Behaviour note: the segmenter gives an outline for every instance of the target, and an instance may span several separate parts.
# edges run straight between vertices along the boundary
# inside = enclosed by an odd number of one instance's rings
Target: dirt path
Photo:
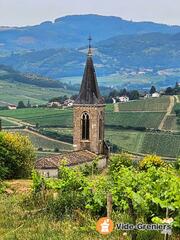
[[[28,129],[24,129],[23,131],[27,132],[42,138],[49,141],[53,142],[60,143],[72,146],[72,144],[57,140],[46,136],[34,131],[32,131]],[[6,120],[13,123],[14,124],[18,125],[16,126],[22,126],[20,127],[25,126],[33,127],[35,126],[26,122],[24,122],[20,120],[14,118],[8,117],[1,117],[1,119]]]
[[[171,114],[172,111],[175,103],[175,99],[174,96],[170,96],[169,99],[170,97],[170,102],[168,107],[167,110],[167,111],[158,128],[160,130],[162,130],[165,122],[170,114]]]
[[[119,112],[119,103],[114,103],[114,112]]]
[[[176,103],[180,103],[180,100],[178,96],[177,95],[173,96],[176,98]]]

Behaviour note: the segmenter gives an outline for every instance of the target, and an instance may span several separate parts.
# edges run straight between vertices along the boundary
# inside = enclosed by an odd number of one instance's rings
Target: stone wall
[[[103,153],[104,135],[104,105],[75,105],[74,107],[73,128],[73,139],[74,149],[77,150],[88,150],[97,154],[99,154]],[[82,140],[82,132],[81,119],[84,112],[88,113],[90,121],[90,136],[89,140]],[[100,123],[100,119],[102,119],[101,135],[102,135],[101,139],[99,139],[99,133],[100,129],[99,125]]]

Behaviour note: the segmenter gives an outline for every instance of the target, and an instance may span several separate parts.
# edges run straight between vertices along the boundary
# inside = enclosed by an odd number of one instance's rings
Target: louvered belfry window
[[[89,115],[86,113],[85,112],[82,116],[82,139],[85,140],[89,140]]]

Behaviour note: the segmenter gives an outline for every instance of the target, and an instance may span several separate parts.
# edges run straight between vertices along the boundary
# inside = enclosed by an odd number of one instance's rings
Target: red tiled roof
[[[38,169],[49,169],[49,168],[53,169],[57,169],[61,164],[64,159],[67,163],[66,165],[69,166],[78,165],[84,163],[93,161],[97,156],[96,154],[91,152],[87,150],[81,150],[83,151],[79,151],[69,152],[57,155],[52,155],[47,157],[43,157],[37,160],[35,164],[35,168]]]

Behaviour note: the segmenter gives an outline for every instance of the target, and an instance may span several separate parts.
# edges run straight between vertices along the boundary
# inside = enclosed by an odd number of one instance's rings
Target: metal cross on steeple
[[[88,56],[92,56],[92,50],[91,46],[92,38],[90,34],[88,40],[89,41],[89,45]]]

